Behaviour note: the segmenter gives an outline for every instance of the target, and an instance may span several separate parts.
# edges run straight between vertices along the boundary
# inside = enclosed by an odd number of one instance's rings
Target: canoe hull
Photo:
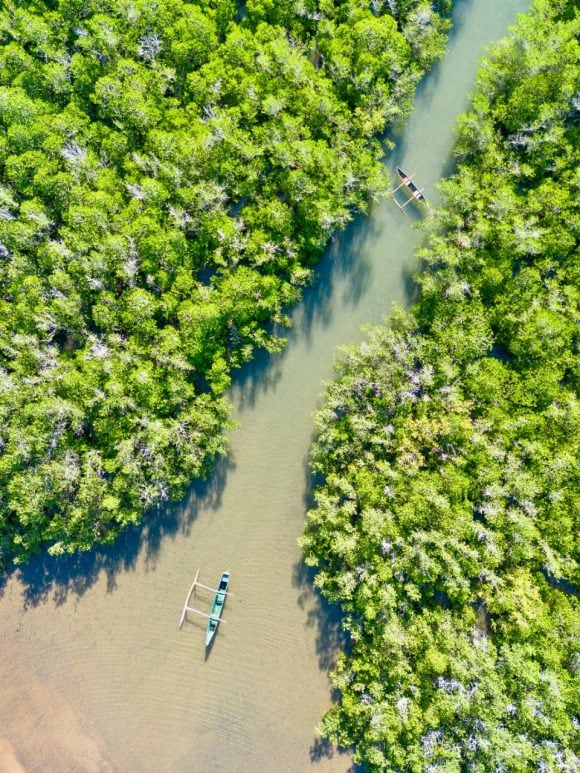
[[[412,180],[400,167],[396,167],[397,174],[398,174],[404,184],[412,195],[415,200],[424,202],[425,198],[419,189]]]
[[[206,630],[206,647],[209,647],[217,631],[225,602],[229,585],[229,580],[230,576],[229,572],[223,572],[214,597]]]

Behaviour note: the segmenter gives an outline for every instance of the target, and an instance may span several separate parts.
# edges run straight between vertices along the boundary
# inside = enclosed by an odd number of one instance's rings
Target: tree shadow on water
[[[337,305],[333,300],[340,286],[343,288],[340,303],[346,309],[356,307],[365,293],[371,280],[370,263],[365,257],[368,247],[377,237],[380,225],[366,214],[356,214],[344,230],[336,233],[330,241],[317,267],[313,283],[306,290],[301,304],[297,309],[294,315],[300,323],[300,335],[310,341],[317,326],[327,327],[331,325]]]
[[[164,539],[187,533],[202,510],[218,510],[228,471],[234,466],[231,456],[218,461],[207,481],[195,482],[181,502],[153,510],[143,518],[139,525],[128,528],[109,546],[97,546],[86,552],[61,556],[39,555],[24,566],[15,568],[0,580],[0,597],[7,582],[15,576],[21,585],[25,609],[51,601],[58,606],[64,604],[71,595],[81,596],[97,582],[102,572],[106,574],[108,592],[115,590],[117,573],[135,571],[139,557],[144,557],[146,569],[153,570]],[[342,301],[347,304],[356,304],[362,295],[368,278],[368,265],[359,259],[367,239],[372,238],[373,226],[367,217],[357,214],[345,230],[333,237],[317,266],[313,283],[305,289],[302,300],[293,310],[294,328],[277,331],[288,337],[290,346],[293,341],[311,337],[316,324],[329,325],[332,320],[331,301],[339,277],[346,288]],[[251,362],[233,374],[233,397],[241,408],[254,405],[259,395],[275,387],[281,375],[281,366],[286,352],[273,356],[259,349]]]
[[[335,664],[339,654],[348,650],[349,644],[348,636],[342,627],[342,613],[338,604],[330,604],[314,585],[316,570],[306,565],[302,557],[293,567],[293,585],[299,589],[298,604],[303,611],[307,609],[306,628],[317,628],[316,649],[318,655],[320,668],[328,672]],[[303,509],[306,513],[316,507],[315,492],[316,488],[323,484],[324,479],[321,475],[313,472],[310,466],[309,455],[303,459],[304,477]],[[316,433],[312,432],[310,446],[314,441]]]
[[[307,566],[303,559],[293,566],[293,585],[299,589],[298,604],[302,610],[306,612],[306,628],[317,628],[316,647],[320,669],[327,672],[334,668],[340,654],[350,652],[350,641],[347,633],[342,627],[342,613],[340,607],[325,600],[318,589],[314,587],[315,569]],[[309,752],[311,762],[315,763],[338,756],[345,756],[345,767],[353,749],[338,747],[327,739],[316,737],[311,744]],[[304,461],[305,482],[304,511],[312,509],[315,505],[314,490],[324,482],[321,475],[313,473],[306,457]],[[329,693],[333,704],[338,703],[340,696],[339,690],[330,688]],[[353,763],[348,769],[348,773],[362,773],[363,768]]]
[[[282,375],[282,365],[291,347],[300,342],[305,342],[308,347],[315,338],[317,329],[326,328],[331,325],[340,305],[348,309],[356,307],[365,293],[371,278],[369,262],[364,258],[366,247],[376,235],[377,225],[366,215],[356,214],[344,230],[336,233],[331,239],[320,259],[314,268],[311,283],[304,288],[300,302],[288,312],[291,320],[291,327],[276,326],[270,327],[269,331],[288,341],[281,353],[272,355],[264,350],[256,351],[252,360],[233,373],[232,398],[241,411],[253,408],[260,396],[275,389]],[[342,296],[337,299],[338,288],[342,288]]]
[[[301,609],[306,611],[306,620],[305,624],[307,628],[316,628],[316,650],[321,670],[328,671],[334,667],[339,654],[348,648],[348,637],[341,624],[342,618],[341,610],[338,605],[333,605],[326,601],[314,586],[315,571],[301,560],[293,567],[293,583],[300,591],[298,598],[298,603]]]
[[[331,759],[335,757],[343,757],[348,758],[352,753],[351,749],[338,748],[327,739],[317,737],[310,748],[310,760],[314,763],[319,762],[325,759]],[[364,773],[364,768],[353,762],[347,770],[347,773]],[[345,764],[347,763],[347,759],[345,759]]]
[[[301,609],[306,611],[306,628],[317,628],[316,649],[320,668],[327,672],[335,666],[338,656],[349,649],[348,635],[341,626],[342,615],[339,607],[328,603],[313,585],[315,571],[300,560],[294,567],[293,584],[300,589],[298,603]],[[351,750],[338,747],[327,739],[315,737],[310,747],[309,753],[311,762],[318,762],[338,756],[348,758],[351,754]],[[330,695],[333,704],[339,701],[339,691],[331,688]],[[354,764],[348,768],[349,773],[359,773],[362,769]]]
[[[282,375],[281,366],[286,353],[286,347],[280,353],[273,355],[263,349],[257,350],[254,354],[252,360],[234,372],[232,388],[230,398],[242,413],[245,409],[252,409],[260,396],[274,390]],[[272,332],[283,338],[288,338],[288,333],[285,328],[277,327]]]
[[[164,539],[189,534],[192,526],[202,512],[207,510],[215,511],[219,509],[228,473],[234,465],[230,458],[221,458],[214,466],[211,476],[207,480],[194,483],[180,502],[165,505],[148,513],[139,524],[126,530],[109,546],[97,546],[88,551],[72,555],[58,556],[41,555],[33,558],[26,566],[15,568],[6,579],[15,574],[22,588],[24,610],[51,601],[57,606],[64,604],[71,595],[80,597],[96,583],[103,572],[106,576],[108,593],[115,591],[118,573],[135,571],[140,557],[144,562],[146,571],[154,571]]]

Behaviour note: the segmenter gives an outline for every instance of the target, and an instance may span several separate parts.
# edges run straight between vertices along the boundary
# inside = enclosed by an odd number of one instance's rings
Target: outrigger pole
[[[199,582],[195,582],[195,586],[196,585],[212,592],[217,593],[218,589],[215,589],[205,585],[204,584]],[[234,594],[228,591],[227,592],[223,591],[219,591],[219,592],[224,594],[222,595],[234,595]]]
[[[189,608],[188,605],[189,601],[194,589],[198,579],[200,571],[200,569],[198,569],[186,599],[179,624],[179,628],[181,628],[185,619],[186,613]]]
[[[179,628],[181,629],[185,619],[187,611],[193,612],[210,619],[217,620],[219,619],[219,622],[228,622],[219,617],[214,615],[210,615],[194,608],[190,607],[189,604],[190,598],[196,586],[199,586],[212,592],[217,593],[218,591],[199,582],[198,579],[200,573],[200,569],[198,569],[185,601],[182,612],[179,624]],[[226,595],[234,595],[229,592],[222,592]]]
[[[417,191],[413,192],[412,196],[402,205],[393,197],[393,200],[403,214],[407,215],[404,209],[405,207],[414,200],[418,200],[421,195],[425,190],[425,188],[421,189],[417,189]]]
[[[189,611],[194,612],[200,615],[213,620],[218,621],[221,623],[228,623],[223,618],[219,617],[216,615],[211,615],[190,607],[185,607]]]

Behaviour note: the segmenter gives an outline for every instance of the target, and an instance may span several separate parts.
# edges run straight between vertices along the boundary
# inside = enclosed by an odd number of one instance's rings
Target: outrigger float
[[[210,645],[214,636],[217,631],[220,622],[227,623],[221,616],[227,595],[232,595],[228,590],[230,575],[227,571],[222,573],[219,584],[217,588],[212,588],[199,582],[200,569],[198,569],[185,601],[179,624],[180,630],[186,618],[187,612],[192,612],[200,615],[208,619],[206,630],[206,648]],[[212,592],[215,594],[209,614],[203,612],[190,606],[189,601],[196,587],[200,587]]]
[[[413,182],[414,173],[411,175],[407,175],[400,167],[396,167],[396,170],[401,180],[400,184],[390,192],[394,202],[405,215],[406,213],[404,208],[413,201],[426,203],[424,192],[425,188],[421,189]],[[406,188],[411,193],[411,197],[407,201],[402,204],[398,202],[394,195],[400,188]]]

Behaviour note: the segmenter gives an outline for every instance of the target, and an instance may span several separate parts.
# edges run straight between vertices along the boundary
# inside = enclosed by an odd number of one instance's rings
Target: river
[[[341,640],[337,612],[326,608],[312,590],[297,547],[309,490],[307,457],[312,431],[312,412],[320,402],[321,382],[330,378],[336,346],[361,339],[360,325],[381,320],[396,302],[408,305],[412,298],[412,254],[420,234],[412,227],[417,214],[402,215],[392,202],[383,202],[334,239],[321,262],[317,279],[293,314],[294,324],[284,353],[274,357],[260,356],[237,376],[231,394],[240,427],[231,433],[232,451],[207,484],[194,487],[185,501],[124,536],[111,550],[95,550],[76,559],[38,560],[10,578],[0,592],[0,770],[42,771],[229,771],[275,773],[348,771],[351,758],[314,743],[314,727],[332,699],[327,674]],[[413,172],[431,200],[438,198],[434,186],[449,166],[455,116],[466,108],[478,58],[528,4],[527,0],[458,0],[448,54],[419,88],[414,111],[387,162]],[[193,617],[178,631],[181,607],[197,567],[203,583],[214,584],[225,567],[232,572],[231,596],[209,658],[204,655],[204,619]],[[209,595],[199,590],[194,605],[207,611]]]

